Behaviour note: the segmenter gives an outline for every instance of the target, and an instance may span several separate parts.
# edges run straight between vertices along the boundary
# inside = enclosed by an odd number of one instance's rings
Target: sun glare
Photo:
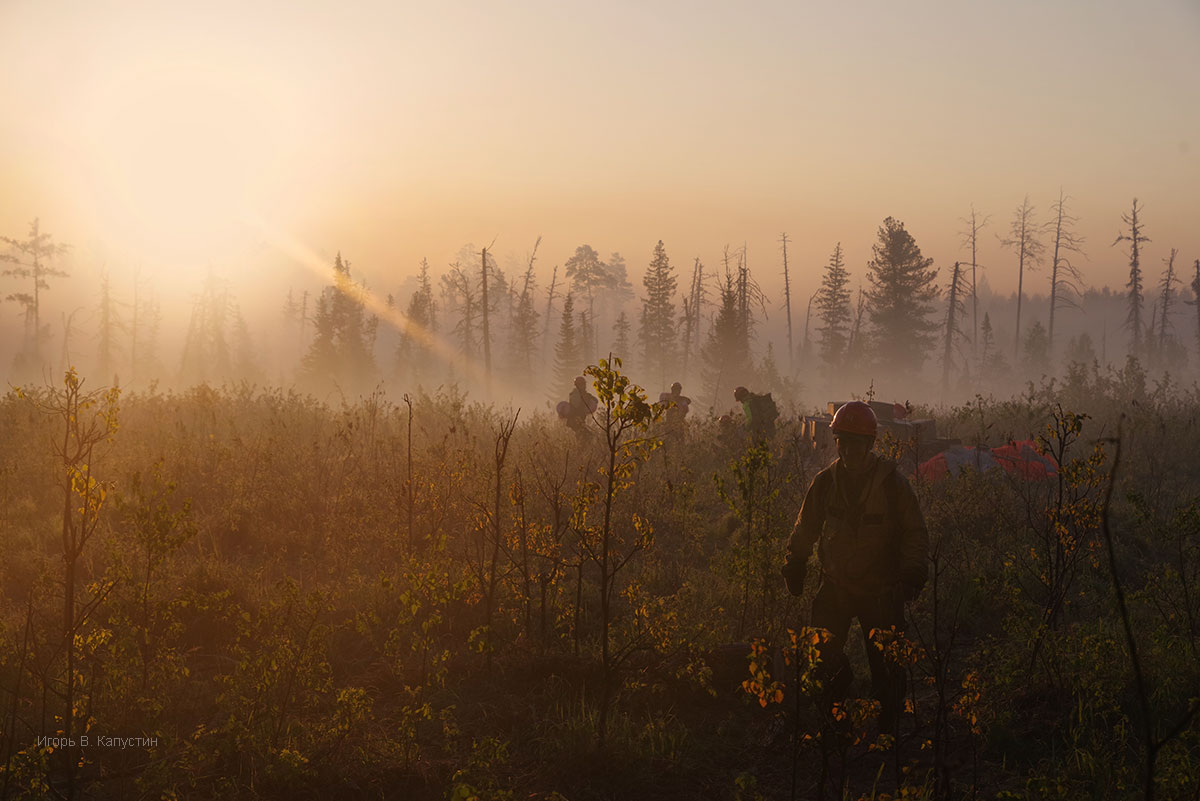
[[[282,144],[273,136],[281,127],[269,110],[230,81],[159,78],[145,84],[124,85],[99,101],[81,146],[90,204],[102,220],[110,235],[163,256],[185,258],[214,250],[212,246],[239,234],[267,189]]]

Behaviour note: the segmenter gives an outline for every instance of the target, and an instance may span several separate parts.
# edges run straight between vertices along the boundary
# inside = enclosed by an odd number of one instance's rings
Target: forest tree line
[[[391,293],[371,291],[340,251],[333,260],[328,281],[320,290],[287,288],[276,311],[247,317],[231,289],[210,271],[192,300],[179,352],[167,353],[162,343],[162,310],[152,282],[135,273],[132,289],[121,297],[103,272],[92,306],[54,317],[45,313],[47,294],[71,277],[59,265],[68,250],[34,220],[26,237],[3,237],[10,300],[23,318],[10,376],[20,382],[80,362],[92,372],[127,385],[240,382],[274,383],[351,397],[380,386],[401,392],[458,382],[488,398],[511,398],[538,405],[563,397],[584,366],[610,354],[621,358],[627,372],[652,389],[680,379],[708,407],[723,408],[736,385],[754,386],[798,405],[813,406],[829,396],[886,385],[899,395],[913,386],[941,386],[921,399],[947,401],[1010,388],[1073,363],[1101,367],[1133,356],[1152,370],[1179,376],[1200,360],[1189,358],[1200,345],[1200,259],[1193,260],[1191,273],[1175,248],[1153,269],[1145,263],[1148,238],[1138,200],[1124,216],[1111,250],[1128,262],[1128,283],[1117,289],[1089,287],[1082,266],[1084,243],[1063,193],[1041,217],[1026,197],[1004,228],[972,209],[962,221],[962,261],[936,267],[901,221],[889,216],[878,228],[870,260],[859,270],[848,265],[841,242],[833,244],[816,289],[806,300],[792,294],[800,271],[788,255],[789,237],[781,235],[779,254],[752,268],[748,249],[726,247],[715,267],[697,257],[681,266],[658,241],[638,283],[620,252],[604,257],[590,245],[581,245],[560,265],[538,271],[540,238],[521,265],[501,266],[492,250],[468,245],[439,273],[424,259],[415,276]],[[991,291],[978,256],[984,236],[993,235],[1013,263],[988,267],[992,275],[1015,268],[1018,291],[1008,298]],[[767,297],[759,278],[779,272],[783,280],[783,299]]]

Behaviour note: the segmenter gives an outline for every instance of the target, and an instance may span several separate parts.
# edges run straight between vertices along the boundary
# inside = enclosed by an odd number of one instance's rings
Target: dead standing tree
[[[521,290],[511,319],[510,332],[511,351],[509,360],[514,372],[514,377],[520,381],[532,382],[534,375],[533,367],[537,334],[536,330],[537,314],[534,308],[534,292],[536,288],[536,277],[534,271],[536,256],[541,240],[539,235],[528,259],[526,270],[523,277]]]
[[[545,312],[542,336],[543,341],[542,346],[543,358],[545,358],[547,350],[549,346],[549,334],[553,311],[553,305],[556,295],[558,264],[552,269],[552,278],[548,290],[546,312]]]
[[[489,266],[488,251],[491,245],[481,250],[481,306],[482,350],[483,350],[486,392],[490,395],[492,375],[490,321],[491,306],[489,304]]]
[[[1160,299],[1158,317],[1158,334],[1156,346],[1159,359],[1164,360],[1166,356],[1166,350],[1169,322],[1170,308],[1174,299],[1174,285],[1181,283],[1174,271],[1174,262],[1178,253],[1177,249],[1172,248],[1169,257],[1164,260],[1166,267],[1160,285]]]
[[[1034,219],[1034,207],[1030,205],[1027,195],[1022,203],[1015,211],[1010,226],[1010,236],[1000,240],[1002,246],[1016,250],[1018,257],[1018,285],[1016,315],[1016,330],[1014,338],[1014,362],[1020,362],[1021,328],[1020,324],[1023,293],[1023,273],[1027,267],[1032,270],[1041,259],[1044,246],[1036,237],[1038,226]]]
[[[790,282],[789,268],[787,257],[787,250],[788,238],[786,232],[781,235],[783,263],[785,305],[787,319],[788,341],[788,354],[789,376],[795,376],[792,318],[791,309]]]
[[[1122,214],[1122,220],[1128,228],[1128,234],[1121,232],[1114,241],[1113,246],[1123,241],[1130,241],[1130,276],[1127,284],[1129,303],[1129,310],[1126,323],[1132,330],[1131,353],[1135,356],[1141,356],[1143,349],[1143,336],[1142,313],[1144,304],[1143,285],[1140,263],[1141,245],[1151,241],[1142,234],[1142,224],[1139,220],[1139,210],[1138,201],[1134,197],[1130,214]]]
[[[698,351],[699,347],[700,315],[706,294],[704,283],[704,267],[698,256],[695,260],[688,296],[683,299],[684,321],[684,330],[682,354],[682,366],[684,375],[687,375],[690,354],[694,346]]]
[[[979,322],[978,317],[977,286],[977,270],[979,266],[977,260],[978,234],[988,223],[990,219],[990,215],[979,218],[972,204],[970,218],[962,218],[962,221],[970,227],[962,233],[964,247],[969,246],[971,253],[971,291],[972,313],[972,352],[974,356],[975,343],[978,339]]]
[[[1078,296],[1081,290],[1082,276],[1067,254],[1072,253],[1082,254],[1083,238],[1073,231],[1078,219],[1066,212],[1066,203],[1070,198],[1060,190],[1060,198],[1052,207],[1054,218],[1047,226],[1053,233],[1048,341],[1049,355],[1053,355],[1056,312],[1061,307],[1079,308],[1073,296]]]
[[[479,301],[474,283],[467,272],[457,263],[452,264],[449,272],[441,277],[442,293],[447,311],[461,315],[454,327],[454,333],[458,335],[463,359],[468,368],[474,362],[477,343],[476,329],[479,315]]]

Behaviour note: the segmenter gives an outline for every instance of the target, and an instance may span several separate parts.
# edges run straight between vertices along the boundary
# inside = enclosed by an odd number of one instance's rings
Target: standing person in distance
[[[598,398],[587,391],[587,382],[585,376],[577,376],[574,381],[574,386],[568,398],[564,419],[568,426],[580,433],[584,433],[586,420],[598,407]]]
[[[746,428],[752,439],[769,441],[773,439],[775,432],[775,422],[779,415],[778,408],[770,393],[761,394],[750,392],[745,386],[738,386],[734,391],[734,399],[742,404],[746,423]]]
[[[674,438],[682,437],[684,433],[691,400],[688,396],[682,395],[682,384],[676,380],[672,385],[669,392],[660,393],[660,403],[669,404],[664,415],[665,427],[668,435]]]
[[[843,701],[854,677],[844,649],[852,618],[857,618],[865,639],[874,696],[881,702],[880,732],[896,736],[905,693],[905,669],[888,658],[868,639],[871,629],[905,631],[904,604],[917,598],[927,579],[928,532],[915,493],[894,462],[872,453],[877,431],[876,415],[868,404],[856,400],[839,407],[830,425],[840,458],[816,475],[805,497],[789,541],[786,561],[781,571],[793,596],[803,595],[808,558],[817,544],[821,571],[820,584],[812,603],[811,626],[828,630],[832,637],[820,646],[818,671],[823,683],[826,703]]]

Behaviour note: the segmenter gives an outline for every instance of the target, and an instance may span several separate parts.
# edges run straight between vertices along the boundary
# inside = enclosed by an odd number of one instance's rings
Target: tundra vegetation
[[[1133,357],[1120,371],[1073,363],[1063,378],[1029,385],[1019,396],[933,410],[944,433],[981,446],[1032,438],[1062,467],[1051,479],[1021,480],[1003,471],[973,472],[930,484],[915,478],[931,532],[931,581],[911,610],[908,638],[874,638],[908,669],[911,701],[897,740],[879,736],[862,649],[852,644],[856,699],[830,712],[814,705],[813,647],[822,633],[805,628],[809,598],[788,597],[778,574],[785,540],[808,482],[825,461],[786,416],[773,443],[752,446],[737,428],[694,410],[685,433],[665,428],[662,412],[611,360],[586,370],[601,404],[581,437],[547,414],[473,403],[452,388],[391,402],[379,393],[333,407],[298,393],[233,386],[119,394],[70,373],[58,384],[9,391],[0,401],[0,780],[2,798],[350,798],[477,799],[760,798],[1196,798],[1200,791],[1200,435],[1198,390],[1150,380]],[[878,449],[900,456],[910,444],[884,438]]]

